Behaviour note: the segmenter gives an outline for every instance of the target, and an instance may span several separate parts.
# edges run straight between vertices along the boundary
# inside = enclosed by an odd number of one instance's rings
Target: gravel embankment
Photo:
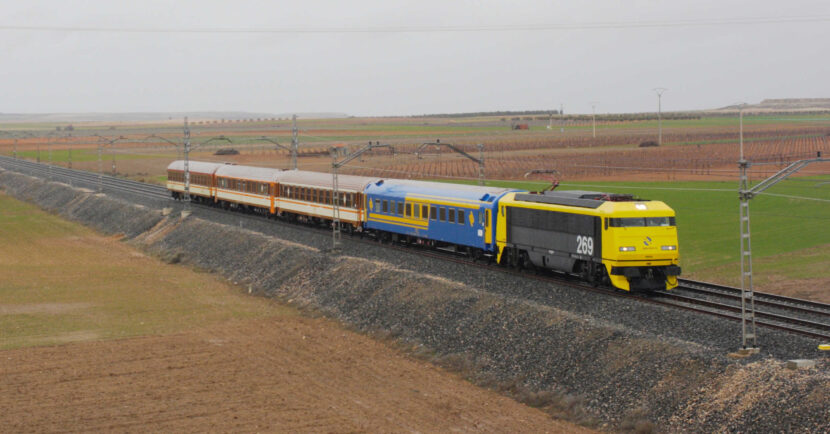
[[[330,236],[303,228],[196,207],[190,219],[179,220],[177,203],[171,217],[163,217],[160,211],[1,170],[0,183],[10,195],[29,201],[107,233],[123,233],[133,243],[171,260],[182,261],[215,271],[258,292],[319,310],[361,330],[386,332],[419,354],[432,354],[437,361],[461,368],[473,381],[505,389],[507,393],[533,401],[537,393],[553,392],[545,403],[559,410],[570,406],[570,414],[587,413],[614,428],[642,426],[646,420],[667,431],[818,431],[826,429],[830,412],[830,364],[825,359],[813,370],[789,371],[781,366],[784,359],[818,357],[814,341],[761,328],[762,356],[737,362],[725,357],[740,344],[738,323],[557,286],[551,284],[345,240],[341,255],[329,253]]]

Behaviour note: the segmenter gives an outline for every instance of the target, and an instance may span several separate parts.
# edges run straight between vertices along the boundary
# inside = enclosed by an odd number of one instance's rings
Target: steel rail
[[[740,288],[706,282],[683,279],[678,280],[684,289],[695,291],[707,291],[711,292],[720,291],[723,293],[736,294],[741,294]],[[755,291],[755,296],[777,301],[783,303],[797,304],[814,308],[830,312],[830,304],[780,295]],[[756,297],[756,304],[758,300]]]

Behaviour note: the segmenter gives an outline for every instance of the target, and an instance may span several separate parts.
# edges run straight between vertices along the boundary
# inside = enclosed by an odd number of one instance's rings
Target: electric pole
[[[592,110],[592,136],[595,140],[596,136],[596,129],[595,112],[595,108],[597,104],[597,102],[591,102]]]
[[[299,141],[298,140],[298,136],[297,117],[295,113],[292,117],[292,133],[291,156],[291,169],[297,170],[297,158]]]
[[[658,97],[658,145],[662,147],[662,119],[661,98],[663,93],[669,89],[659,87],[654,89],[653,89],[656,93]]]

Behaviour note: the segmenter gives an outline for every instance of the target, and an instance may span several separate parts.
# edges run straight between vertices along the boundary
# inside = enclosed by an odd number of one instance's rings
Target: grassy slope
[[[145,256],[114,239],[101,236],[79,225],[58,218],[0,193],[0,277],[0,349],[40,345],[48,345],[78,340],[105,339],[179,331],[187,328],[240,318],[295,314],[290,309],[240,294],[238,290],[217,280],[214,276],[167,264]]]
[[[79,162],[98,161],[97,150],[88,150],[90,149],[79,150],[75,149],[72,153],[72,162]],[[128,160],[166,157],[166,155],[160,154],[141,154],[115,153],[115,160]],[[53,149],[51,157],[51,161],[55,163],[65,163],[69,161],[69,151],[66,149]],[[37,159],[37,150],[27,150],[25,151],[18,151],[18,157],[33,160]],[[44,148],[40,150],[40,158],[41,162],[46,163],[50,161],[48,149]],[[113,160],[113,155],[105,149],[102,155],[102,159],[105,163]]]
[[[737,184],[730,182],[586,182],[561,184],[560,189],[596,190],[635,194],[640,197],[664,201],[676,210],[680,238],[681,262],[685,274],[692,274],[701,279],[714,279],[735,284],[738,277],[739,240]],[[756,274],[775,274],[787,277],[812,278],[824,277],[830,260],[830,250],[821,247],[830,244],[830,202],[830,188],[808,178],[795,178],[768,189],[768,193],[816,198],[825,202],[766,195],[761,195],[752,200],[750,206],[753,253]],[[546,183],[495,181],[488,184],[533,190],[545,189]]]

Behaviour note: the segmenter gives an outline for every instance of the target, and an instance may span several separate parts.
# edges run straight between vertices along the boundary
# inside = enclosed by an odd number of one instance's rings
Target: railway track
[[[2,156],[0,156],[0,167],[5,167],[23,173],[55,181],[67,183],[71,185],[97,191],[100,184],[103,192],[110,191],[120,191],[154,199],[170,200],[170,195],[164,186],[149,184],[116,177],[108,175],[101,175],[99,185],[99,174],[91,172],[73,169]]]
[[[820,338],[830,338],[830,304],[755,291],[754,298],[757,325],[783,330],[792,331],[805,335]],[[717,284],[681,279],[679,286],[672,291],[658,293],[658,297],[670,303],[687,306],[696,306],[703,310],[709,310],[723,317],[740,320],[742,289]]]
[[[682,279],[676,290],[659,292],[634,297],[630,294],[609,288],[594,287],[558,274],[546,272],[530,273],[472,259],[466,256],[441,250],[433,250],[395,244],[383,244],[387,248],[475,267],[488,269],[532,279],[628,299],[635,299],[641,302],[710,315],[740,322],[740,289],[721,285]],[[830,339],[830,305],[806,300],[765,293],[755,292],[756,325],[815,338]],[[0,166],[31,175],[64,182],[96,191],[99,186],[99,174],[5,157],[0,157]],[[165,187],[105,175],[100,178],[104,191],[117,191],[163,201],[172,201]],[[276,221],[275,224],[285,224],[295,228],[320,234],[326,234],[330,231],[324,228],[299,225]],[[228,213],[204,204],[192,203],[193,207],[209,213]],[[372,238],[350,237],[351,242],[377,245],[378,241]],[[236,213],[239,218],[262,223],[262,217],[254,214]]]

